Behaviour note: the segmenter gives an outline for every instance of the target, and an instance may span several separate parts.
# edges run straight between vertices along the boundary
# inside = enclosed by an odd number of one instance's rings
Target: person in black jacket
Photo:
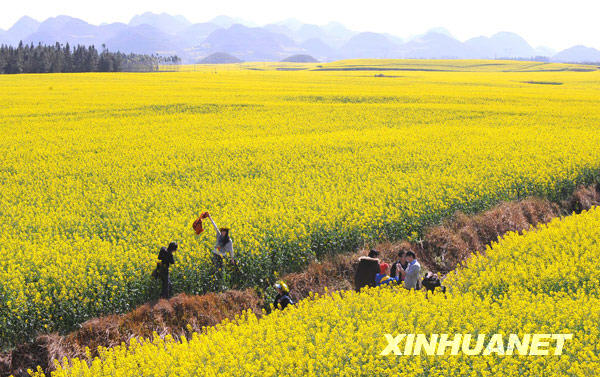
[[[274,301],[273,305],[274,309],[279,309],[284,310],[288,305],[292,305],[294,304],[292,300],[289,295],[289,289],[287,285],[283,281],[279,281],[273,286],[277,289],[278,293]]]
[[[372,249],[367,256],[363,256],[359,258],[359,262],[356,270],[355,277],[355,290],[358,291],[365,286],[374,287],[376,286],[376,276],[380,271],[380,261],[377,257],[380,253],[376,250]]]
[[[405,272],[408,266],[408,263],[406,259],[406,253],[403,249],[398,252],[398,260],[392,264],[390,275],[391,277],[395,278],[399,281],[403,281],[405,276]]]
[[[157,267],[158,272],[158,276],[161,280],[162,285],[160,297],[167,299],[171,297],[172,292],[172,288],[169,271],[170,266],[175,263],[173,255],[174,252],[177,251],[178,246],[176,242],[171,242],[167,248],[161,247],[158,257],[159,261]]]

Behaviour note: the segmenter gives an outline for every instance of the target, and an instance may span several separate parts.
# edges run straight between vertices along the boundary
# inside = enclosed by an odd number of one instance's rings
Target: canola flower
[[[131,345],[101,350],[99,357],[88,360],[64,360],[51,377],[126,376],[382,376],[393,375],[420,376],[591,376],[600,373],[600,356],[598,352],[600,341],[600,282],[597,277],[600,270],[600,260],[591,257],[600,251],[600,207],[588,212],[556,221],[523,235],[511,234],[479,256],[470,260],[446,281],[451,289],[447,297],[437,294],[426,299],[422,292],[407,293],[404,289],[383,287],[360,292],[338,292],[302,301],[296,306],[259,319],[248,313],[234,321],[227,321],[181,342],[174,342],[171,338],[133,341]],[[415,355],[380,355],[386,344],[384,333],[435,334],[516,334],[520,337],[528,333],[553,334],[573,334],[560,355],[468,355],[461,353],[455,356]],[[539,266],[566,268],[562,284],[545,284]],[[579,284],[568,278],[571,271],[581,271]],[[491,282],[504,282],[504,291],[500,294]],[[566,257],[562,264],[556,262],[559,253]],[[541,284],[532,283],[533,276],[541,278]],[[472,282],[473,278],[481,279],[483,283]],[[44,374],[39,371],[34,376],[40,377]]]
[[[568,295],[582,292],[589,296],[600,297],[600,266],[598,255],[600,247],[596,233],[600,233],[600,208],[596,207],[591,213],[581,216],[570,216],[562,219],[556,218],[547,224],[542,224],[535,228],[525,231],[523,236],[516,233],[510,233],[504,236],[499,244],[489,246],[485,252],[472,256],[465,264],[467,268],[453,271],[448,277],[453,289],[463,292],[472,291],[495,298],[510,294],[515,287],[537,294],[556,292]],[[528,242],[522,242],[524,237]]]
[[[377,240],[419,237],[423,229],[458,211],[477,212],[500,202],[534,194],[558,200],[579,185],[599,179],[600,72],[402,72],[401,77],[377,78],[363,72],[321,71],[262,71],[241,69],[219,71],[103,74],[25,75],[0,77],[0,145],[0,225],[0,344],[4,347],[19,343],[41,332],[70,330],[85,320],[104,313],[125,312],[159,293],[150,276],[159,247],[175,239],[181,244],[172,277],[175,292],[199,293],[228,288],[215,279],[209,253],[213,235],[195,236],[190,226],[201,211],[209,210],[221,226],[230,226],[243,276],[238,282],[248,286],[263,286],[278,272],[300,268],[318,256],[352,249]],[[535,85],[528,82],[560,82],[564,85]]]

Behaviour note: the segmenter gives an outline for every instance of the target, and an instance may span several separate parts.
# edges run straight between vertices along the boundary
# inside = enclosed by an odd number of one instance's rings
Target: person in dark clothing
[[[162,284],[161,293],[160,297],[167,299],[171,297],[172,292],[172,288],[169,271],[170,266],[175,263],[173,253],[177,250],[178,246],[176,242],[171,242],[167,248],[161,247],[158,257],[159,262],[157,267],[158,271],[158,276],[160,279]]]
[[[283,281],[279,281],[273,286],[277,289],[278,293],[274,301],[273,305],[274,309],[279,309],[284,310],[288,305],[292,305],[294,304],[292,300],[289,295],[289,289],[287,285]]]
[[[390,272],[390,276],[394,278],[398,281],[403,281],[405,276],[405,272],[408,266],[408,263],[406,259],[406,251],[402,250],[398,252],[398,260],[392,264]]]
[[[428,272],[426,276],[424,277],[422,281],[422,285],[426,290],[426,298],[429,291],[433,294],[438,287],[439,287],[441,292],[445,294],[446,292],[446,287],[442,285],[440,280],[437,274],[431,273],[433,272]]]
[[[380,253],[376,250],[372,249],[367,256],[363,256],[359,258],[359,262],[356,270],[355,277],[355,290],[358,291],[366,286],[372,287],[376,287],[376,276],[380,271],[380,261],[377,257]]]

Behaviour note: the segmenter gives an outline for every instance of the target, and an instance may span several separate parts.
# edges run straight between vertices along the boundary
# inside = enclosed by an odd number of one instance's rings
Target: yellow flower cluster
[[[100,357],[92,360],[65,360],[52,377],[149,376],[379,376],[396,375],[419,376],[592,376],[600,373],[600,357],[598,353],[600,310],[600,262],[597,257],[600,250],[600,207],[587,213],[557,221],[521,236],[513,234],[487,251],[487,256],[476,257],[446,281],[451,289],[447,297],[439,293],[426,299],[422,292],[409,292],[399,287],[371,289],[361,293],[339,292],[306,300],[284,311],[277,311],[259,320],[252,314],[217,326],[182,342],[158,338],[102,351]],[[561,355],[485,355],[468,355],[460,353],[454,356],[416,355],[381,355],[387,344],[384,336],[388,333],[393,334],[498,334],[517,334],[521,339],[526,334],[573,334],[565,343]],[[554,281],[545,275],[556,268],[563,278]]]
[[[453,271],[449,277],[453,287],[463,292],[474,291],[495,298],[508,294],[516,287],[537,294],[543,294],[551,292],[559,292],[570,295],[580,292],[596,297],[600,297],[600,260],[599,256],[600,246],[598,234],[600,230],[600,208],[596,208],[584,216],[572,216],[561,219],[555,219],[550,223],[525,232],[527,242],[523,242],[523,237],[516,233],[510,233],[501,240],[500,247],[494,245],[481,254],[471,257],[466,263],[467,269]]]
[[[378,77],[358,71],[268,71],[241,69],[220,71],[209,69],[199,72],[38,75],[0,76],[0,187],[0,341],[3,346],[18,343],[42,331],[65,330],[101,313],[125,311],[159,293],[150,277],[159,247],[175,239],[181,244],[172,278],[175,292],[199,293],[223,287],[215,278],[208,250],[215,240],[212,230],[195,237],[190,224],[203,211],[210,210],[219,225],[230,227],[242,275],[236,283],[263,286],[276,271],[292,270],[323,254],[351,250],[373,240],[418,237],[424,227],[458,211],[478,212],[500,201],[536,194],[556,199],[572,191],[576,185],[597,179],[600,168],[600,134],[597,128],[600,117],[600,72],[403,72],[393,77]],[[564,85],[533,84],[529,82],[559,82]]]

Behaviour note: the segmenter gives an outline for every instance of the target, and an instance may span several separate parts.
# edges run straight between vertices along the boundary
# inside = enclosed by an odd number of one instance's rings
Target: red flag
[[[197,235],[201,234],[204,231],[202,223],[202,219],[206,218],[210,215],[209,214],[208,212],[203,212],[200,217],[195,220],[193,224],[193,228]]]

